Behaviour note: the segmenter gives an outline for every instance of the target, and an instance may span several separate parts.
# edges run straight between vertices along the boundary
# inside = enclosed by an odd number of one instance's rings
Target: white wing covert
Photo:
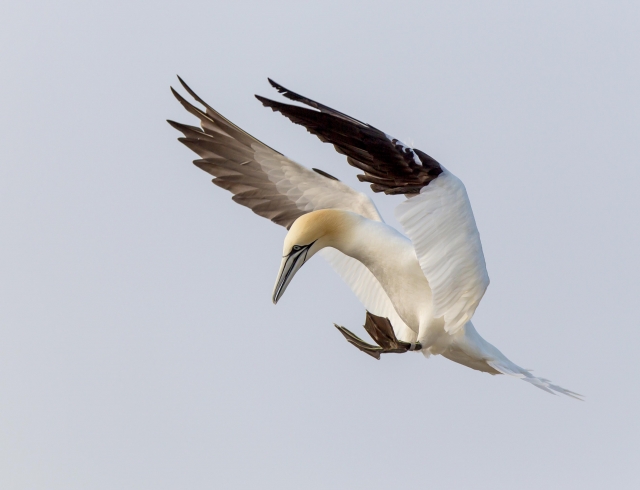
[[[434,318],[444,317],[446,331],[453,334],[468,322],[473,315],[489,284],[488,276],[479,235],[465,188],[462,182],[444,168],[442,173],[428,185],[422,188],[419,194],[410,198],[396,207],[396,217],[413,243],[422,269],[431,287],[433,296]]]

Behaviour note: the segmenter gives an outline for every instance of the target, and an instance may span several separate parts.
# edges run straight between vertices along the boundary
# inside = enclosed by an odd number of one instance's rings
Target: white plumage
[[[422,270],[429,281],[433,296],[433,317],[444,317],[444,330],[453,335],[471,319],[489,284],[489,280],[479,235],[465,188],[461,181],[445,169],[442,174],[427,186],[423,187],[419,195],[411,198],[396,207],[396,217],[413,243]]]
[[[406,195],[408,199],[396,207],[396,217],[403,227],[406,237],[384,223],[372,200],[322,171],[301,166],[244,132],[205,103],[181,80],[185,89],[206,108],[202,111],[173,92],[186,109],[200,119],[202,129],[169,121],[186,136],[179,140],[201,156],[194,163],[214,176],[214,183],[232,192],[235,201],[289,229],[283,248],[283,260],[274,291],[274,303],[278,300],[302,265],[319,251],[353,291],[369,313],[365,327],[380,347],[367,344],[343,327],[338,327],[350,343],[378,359],[381,353],[420,350],[426,355],[438,354],[479,371],[518,377],[548,392],[580,397],[516,365],[480,336],[470,321],[489,284],[480,238],[465,188],[460,180],[424,152],[407,146],[377,129],[271,82],[284,95],[314,109],[284,104],[258,97],[262,103],[306,128],[347,156],[347,162],[365,172],[357,178],[371,183],[373,191]]]

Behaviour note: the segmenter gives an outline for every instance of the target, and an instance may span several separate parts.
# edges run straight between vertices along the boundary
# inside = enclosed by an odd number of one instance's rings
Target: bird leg
[[[415,350],[420,350],[422,347],[420,343],[411,343],[398,340],[388,319],[374,315],[367,311],[364,328],[378,345],[372,345],[367,343],[345,328],[334,324],[338,330],[342,333],[346,340],[360,350],[373,357],[379,360],[382,353],[402,353]]]

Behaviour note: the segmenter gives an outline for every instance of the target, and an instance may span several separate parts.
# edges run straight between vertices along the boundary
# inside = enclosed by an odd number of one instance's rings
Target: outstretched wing
[[[365,172],[357,178],[362,181],[370,182],[372,190],[389,194],[411,194],[416,193],[439,175],[442,171],[440,164],[434,159],[422,151],[410,148],[398,140],[371,126],[293,92],[270,80],[271,85],[288,98],[311,106],[318,110],[312,110],[288,104],[283,104],[260,96],[256,96],[265,106],[281,113],[295,123],[305,126],[309,132],[318,136],[322,141],[332,143],[338,152],[346,155],[348,163]]]
[[[296,163],[253,137],[229,121],[202,100],[180,79],[181,84],[192,97],[205,107],[204,111],[191,104],[173,89],[173,93],[186,110],[200,119],[201,128],[168,121],[185,136],[178,139],[201,157],[193,163],[214,176],[213,183],[232,192],[234,201],[250,208],[253,212],[287,228],[301,215],[319,209],[341,209],[357,213],[376,221],[382,220],[373,202],[365,195],[356,191],[323,171],[316,169],[312,170]],[[400,339],[412,336],[411,332],[397,314],[391,302],[379,283],[364,265],[334,249],[325,249],[322,254],[370,312],[390,319]]]
[[[172,88],[172,92],[186,110],[200,119],[201,128],[168,121],[175,128],[183,133],[184,137],[178,139],[201,157],[193,163],[214,176],[213,183],[231,192],[235,202],[250,208],[253,212],[287,228],[301,215],[320,209],[341,209],[354,212],[373,220],[382,221],[372,201],[365,195],[354,190],[325,172],[312,170],[296,163],[253,137],[225,118],[202,100],[180,79],[185,90],[205,107],[205,112],[191,104]]]
[[[472,317],[489,283],[479,236],[464,185],[435,160],[420,150],[408,147],[398,140],[371,126],[293,92],[270,80],[271,84],[287,98],[311,106],[314,110],[257,97],[263,104],[281,113],[295,123],[304,126],[323,141],[333,144],[337,151],[346,155],[349,163],[365,173],[358,176],[359,180],[370,182],[373,191],[389,194],[406,194],[409,199],[397,207],[396,215],[414,245],[420,264],[433,292],[434,317],[444,317],[446,331],[454,333]]]

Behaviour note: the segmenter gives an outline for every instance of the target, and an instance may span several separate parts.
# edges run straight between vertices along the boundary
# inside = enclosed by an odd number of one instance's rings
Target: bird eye
[[[301,250],[302,247],[298,245],[295,245],[292,247],[293,251],[297,251]]]

